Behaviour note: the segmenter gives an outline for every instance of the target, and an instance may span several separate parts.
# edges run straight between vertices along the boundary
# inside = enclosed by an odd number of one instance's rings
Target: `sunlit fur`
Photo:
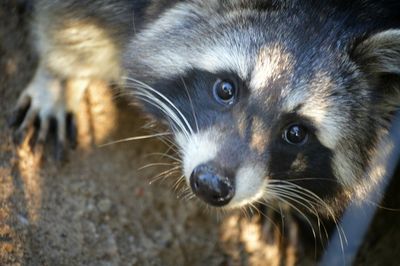
[[[374,1],[370,0],[343,1],[295,0],[234,0],[230,1],[208,0],[164,1],[104,0],[82,1],[76,0],[37,0],[32,30],[40,61],[38,73],[48,73],[57,85],[69,79],[102,79],[122,85],[137,104],[153,119],[167,125],[170,132],[132,138],[137,140],[147,137],[160,137],[175,154],[160,154],[172,160],[172,164],[153,162],[144,167],[167,166],[172,168],[161,171],[153,180],[178,175],[177,184],[184,180],[188,181],[193,170],[199,164],[211,162],[229,172],[235,184],[235,197],[224,207],[258,208],[257,203],[266,204],[272,209],[280,209],[283,204],[310,226],[314,236],[322,238],[329,233],[322,218],[329,218],[335,225],[341,212],[351,198],[363,199],[379,180],[379,175],[372,177],[362,177],[376,150],[376,145],[388,126],[394,111],[398,109],[400,81],[400,2],[393,0]],[[238,97],[232,106],[223,106],[216,101],[212,92],[213,83],[219,79],[229,79],[239,88]],[[307,143],[301,146],[289,145],[282,136],[291,123],[305,124],[309,132]],[[55,100],[38,93],[42,77],[36,77],[22,95],[38,100],[38,95],[51,101],[42,106],[56,106],[47,113],[39,109],[34,111],[49,116],[63,108],[64,104],[54,104]],[[194,198],[188,186],[183,193],[185,198]]]

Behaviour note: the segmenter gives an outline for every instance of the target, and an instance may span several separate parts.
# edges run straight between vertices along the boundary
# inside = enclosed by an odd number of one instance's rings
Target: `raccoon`
[[[314,212],[335,219],[351,198],[365,196],[365,191],[375,180],[363,176],[382,133],[387,129],[392,116],[399,106],[400,66],[400,2],[392,0],[379,1],[365,0],[348,1],[332,0],[222,0],[153,1],[135,0],[97,0],[88,2],[75,0],[38,0],[35,4],[35,16],[33,26],[35,45],[40,61],[36,74],[20,98],[11,124],[16,128],[17,135],[23,135],[36,118],[40,119],[39,143],[47,138],[50,118],[56,117],[59,147],[65,147],[68,125],[67,113],[77,112],[77,103],[91,78],[122,82],[138,104],[157,121],[168,126],[181,156],[183,173],[188,185],[199,200],[214,207],[233,208],[247,206],[260,202],[276,206],[283,203],[293,209]],[[64,85],[66,80],[77,80],[79,84],[68,99]]]

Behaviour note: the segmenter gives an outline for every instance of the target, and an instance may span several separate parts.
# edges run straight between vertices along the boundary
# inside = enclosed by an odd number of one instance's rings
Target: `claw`
[[[67,130],[67,137],[69,144],[72,149],[75,149],[77,146],[77,128],[75,119],[73,114],[68,112],[66,120]]]
[[[36,150],[35,149],[36,144],[37,146],[37,141],[39,132],[41,125],[41,124],[40,120],[38,116],[36,116],[34,121],[33,124],[33,131],[31,135],[28,137],[30,137],[29,142],[29,146],[32,151]]]
[[[66,160],[67,151],[66,147],[74,149],[77,145],[77,129],[74,117],[72,113],[68,113],[68,109],[76,111],[79,104],[80,97],[76,97],[72,105],[68,100],[67,94],[75,96],[83,95],[83,91],[86,89],[88,82],[83,82],[79,88],[79,92],[72,86],[69,90],[65,82],[49,72],[44,66],[40,65],[32,81],[24,91],[17,104],[15,109],[8,118],[8,125],[14,129],[13,138],[15,144],[20,145],[26,140],[33,152],[41,156],[49,139],[54,140],[54,156],[57,162],[61,162]],[[74,89],[68,94],[67,91]]]
[[[24,119],[16,131],[14,135],[14,143],[18,144],[16,145],[21,145],[27,135],[29,129],[34,126],[35,121],[37,118],[37,114],[39,113],[35,110],[29,109]]]
[[[19,126],[23,121],[29,109],[31,101],[30,97],[26,96],[23,96],[17,105],[17,107],[15,109],[7,119],[8,126],[11,128],[15,128]]]
[[[60,141],[58,141],[55,150],[55,159],[58,164],[61,164],[66,161],[67,157],[67,155],[64,142]]]

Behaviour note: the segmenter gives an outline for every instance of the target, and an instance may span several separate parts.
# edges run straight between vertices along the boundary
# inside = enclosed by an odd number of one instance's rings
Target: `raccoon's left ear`
[[[353,54],[353,58],[367,75],[368,81],[372,83],[373,86],[389,94],[395,93],[393,94],[400,95],[400,29],[392,29],[375,34],[358,44],[355,49]]]

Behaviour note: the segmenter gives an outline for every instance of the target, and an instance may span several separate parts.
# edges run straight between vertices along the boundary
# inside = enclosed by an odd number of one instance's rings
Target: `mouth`
[[[263,197],[265,191],[266,183],[264,167],[259,162],[252,162],[245,158],[240,163],[237,167],[229,166],[230,162],[220,163],[222,158],[218,158],[225,155],[220,154],[220,144],[222,137],[215,133],[208,131],[191,135],[189,139],[184,136],[176,135],[176,142],[181,151],[182,157],[183,170],[187,185],[191,188],[192,192],[201,200],[210,206],[219,207],[235,208],[243,206],[256,201]],[[241,156],[238,154],[232,154],[232,156]]]
[[[263,177],[264,172],[262,168],[254,164],[240,167],[236,174],[229,174],[229,171],[225,171],[214,163],[208,162],[195,167],[188,180],[188,184],[195,195],[200,199],[209,205],[216,207],[238,208],[252,203],[257,201],[263,197],[267,183],[267,179]]]

